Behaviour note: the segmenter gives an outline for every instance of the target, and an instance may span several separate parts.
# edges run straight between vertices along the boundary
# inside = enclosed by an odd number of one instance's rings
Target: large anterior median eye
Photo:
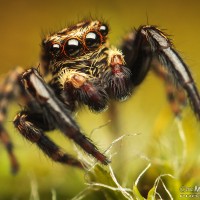
[[[85,39],[85,43],[87,47],[87,48],[92,50],[97,48],[99,47],[101,43],[101,39],[100,35],[95,32],[88,32],[86,35]]]
[[[70,57],[75,57],[81,55],[83,51],[83,47],[80,41],[74,38],[72,39],[70,39],[66,42],[64,48],[66,56],[67,54]]]

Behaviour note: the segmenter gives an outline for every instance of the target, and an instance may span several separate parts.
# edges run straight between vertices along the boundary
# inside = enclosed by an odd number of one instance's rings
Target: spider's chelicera
[[[185,104],[187,94],[195,114],[200,118],[200,99],[199,94],[192,77],[187,66],[179,55],[175,50],[171,42],[163,32],[154,26],[141,26],[136,30],[131,32],[124,40],[119,50],[109,44],[107,39],[109,31],[108,25],[100,21],[87,20],[62,30],[54,34],[47,36],[42,42],[42,47],[39,71],[34,68],[25,71],[19,67],[12,71],[3,82],[0,89],[0,138],[7,148],[11,160],[13,171],[17,171],[18,164],[13,153],[13,149],[7,131],[4,129],[3,124],[7,110],[7,104],[14,99],[22,99],[24,104],[24,109],[15,117],[14,122],[15,127],[19,130],[20,134],[31,142],[36,144],[45,154],[55,161],[65,164],[82,167],[82,163],[75,158],[65,153],[52,141],[48,138],[44,132],[58,129],[65,135],[71,139],[76,143],[86,152],[94,157],[103,164],[108,164],[109,160],[97,148],[82,132],[73,117],[73,112],[77,110],[81,105],[86,105],[91,110],[97,112],[105,110],[108,106],[110,99],[118,101],[126,100],[132,93],[135,88],[142,83],[150,68],[164,81],[168,99],[175,114],[180,116],[181,107]],[[158,60],[152,65],[153,60]]]

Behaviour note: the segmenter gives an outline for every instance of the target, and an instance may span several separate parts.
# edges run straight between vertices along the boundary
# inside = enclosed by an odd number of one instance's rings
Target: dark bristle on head
[[[59,33],[61,35],[67,33],[63,30],[67,29],[67,31],[70,31],[74,29],[75,28],[77,28],[77,24],[83,23],[83,28],[88,25],[89,25],[89,23],[93,21],[98,21],[102,23],[100,24],[105,24],[108,28],[109,31],[110,29],[110,27],[108,21],[106,20],[102,17],[98,17],[90,15],[89,16],[83,17],[82,18],[75,21],[68,22],[64,25],[60,25],[59,28],[55,28],[55,30],[50,29],[48,30],[43,30],[41,36],[42,34],[42,41],[45,41],[47,37],[52,36]]]

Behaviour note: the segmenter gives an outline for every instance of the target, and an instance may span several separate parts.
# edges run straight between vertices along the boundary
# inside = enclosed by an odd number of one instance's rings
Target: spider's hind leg
[[[15,173],[19,170],[19,165],[13,151],[13,144],[6,129],[4,127],[4,123],[6,119],[7,115],[8,105],[9,107],[10,102],[14,100],[24,96],[23,88],[20,82],[20,76],[23,71],[22,67],[18,67],[13,70],[9,72],[3,80],[0,85],[0,140],[4,145],[8,153],[10,159],[12,172]],[[26,99],[25,96],[24,99]]]
[[[166,69],[171,80],[174,80],[169,83],[174,85],[174,87],[178,87],[177,92],[181,88],[186,92],[191,104],[193,110],[197,117],[200,118],[200,96],[192,76],[186,64],[174,48],[172,43],[165,33],[164,33],[155,26],[141,26],[139,29],[129,35],[125,40],[121,48],[125,56],[126,63],[132,74],[131,78],[133,87],[137,87],[143,81],[151,67],[152,59],[156,59],[160,65],[161,65]]]
[[[168,71],[160,65],[154,65],[153,67],[153,71],[164,83],[164,85],[168,102],[169,102],[171,109],[175,116],[181,118],[182,109],[187,105],[187,98],[186,94],[183,89],[179,85],[177,86],[174,85],[174,80],[172,80]]]
[[[0,140],[4,145],[6,149],[10,159],[12,173],[14,174],[18,171],[19,167],[18,161],[17,160],[14,154],[13,149],[13,145],[10,138],[8,133],[7,132],[2,125],[0,128]]]

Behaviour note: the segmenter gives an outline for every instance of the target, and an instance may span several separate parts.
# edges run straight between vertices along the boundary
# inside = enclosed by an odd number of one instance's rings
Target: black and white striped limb
[[[137,33],[132,33],[127,37],[122,46],[122,50],[125,56],[125,60],[132,73],[132,77],[133,87],[135,87],[143,81],[151,67],[152,60],[157,59],[163,67],[165,67],[169,74],[170,79],[173,81],[175,87],[177,86],[183,88],[186,92],[192,106],[194,112],[199,119],[200,117],[200,96],[198,92],[197,88],[190,72],[186,64],[174,48],[169,38],[160,30],[154,26],[142,26],[135,32]]]
[[[96,146],[92,143],[90,139],[85,136],[81,131],[79,127],[74,120],[71,115],[73,115],[71,113],[65,106],[55,95],[52,89],[47,85],[39,74],[36,69],[30,69],[23,74],[22,79],[24,85],[26,89],[35,100],[41,108],[43,115],[46,120],[49,120],[51,117],[50,124],[54,124],[54,128],[56,128],[60,130],[63,134],[71,139],[76,143],[86,152],[94,157],[103,164],[108,164],[108,160],[105,155],[99,152],[99,151]],[[41,145],[38,147],[42,148]],[[24,134],[22,135],[26,135],[26,133]],[[34,127],[33,125],[32,130]],[[26,128],[23,129],[26,130]],[[45,115],[43,114],[46,113]],[[37,119],[36,122],[38,121]]]

